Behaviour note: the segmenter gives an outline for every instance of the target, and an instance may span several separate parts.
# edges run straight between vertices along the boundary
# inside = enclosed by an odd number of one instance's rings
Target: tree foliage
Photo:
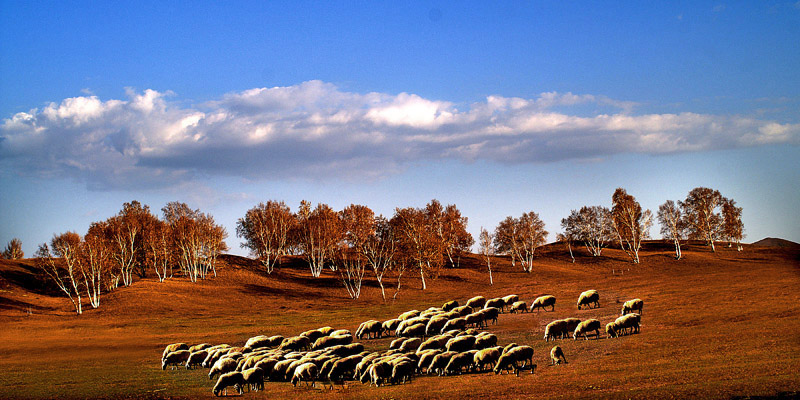
[[[683,215],[681,208],[673,200],[668,200],[660,206],[657,215],[658,220],[661,227],[661,232],[663,239],[672,240],[674,244],[676,253],[675,257],[677,261],[682,258],[680,243],[686,236],[687,227],[686,226],[686,220]]]
[[[572,210],[570,215],[562,220],[561,224],[565,231],[565,235],[568,235],[583,243],[586,248],[592,256],[600,256],[604,247],[606,247],[613,237],[613,233],[611,212],[608,208],[600,206],[585,206],[578,210]]]
[[[735,242],[737,247],[737,251],[742,251],[741,241],[744,237],[744,228],[742,220],[742,208],[736,206],[736,202],[732,199],[723,199],[722,208],[722,237],[729,242],[729,247]]]
[[[688,232],[688,239],[704,240],[711,248],[715,252],[716,250],[714,241],[719,238],[721,233],[723,220],[721,214],[721,209],[724,199],[718,190],[703,187],[699,187],[690,191],[686,198],[683,202],[679,202]]]
[[[246,212],[246,216],[237,220],[236,235],[244,239],[241,246],[250,249],[251,254],[263,265],[267,273],[271,274],[275,267],[280,265],[281,257],[287,254],[290,244],[290,233],[297,223],[296,219],[284,202],[271,200],[266,203],[261,203]]]
[[[615,233],[619,241],[621,249],[627,253],[631,258],[632,262],[637,264],[640,262],[639,253],[642,244],[642,240],[649,238],[649,230],[652,224],[652,214],[649,209],[643,211],[641,206],[636,200],[634,196],[630,195],[622,188],[617,188],[612,196],[611,222]]]
[[[0,258],[15,260],[24,258],[24,253],[22,249],[22,244],[21,240],[17,238],[13,238],[7,245],[4,251],[0,254]]]

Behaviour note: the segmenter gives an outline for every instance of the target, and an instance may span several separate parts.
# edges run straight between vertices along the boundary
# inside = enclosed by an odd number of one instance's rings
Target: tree
[[[681,211],[681,207],[671,200],[668,200],[659,207],[657,216],[661,229],[660,231],[663,238],[674,242],[676,254],[675,256],[676,260],[680,260],[682,256],[680,245],[680,241],[684,239],[686,234],[686,222]]]
[[[173,265],[177,262],[173,254],[172,250],[174,246],[172,239],[172,233],[171,226],[163,220],[155,219],[148,230],[148,234],[144,236],[144,246],[146,263],[152,266],[158,278],[159,282],[163,282],[164,280],[173,276]]]
[[[582,242],[592,256],[600,256],[603,249],[611,239],[613,234],[612,230],[611,213],[608,208],[600,206],[584,206],[578,211],[572,210],[570,216],[562,220],[562,226],[567,234]]]
[[[486,261],[489,274],[490,285],[493,285],[493,281],[491,265],[491,258],[495,255],[494,235],[489,233],[487,230],[481,227],[480,231],[479,240],[479,250],[485,261]]]
[[[24,253],[22,249],[22,244],[21,240],[17,238],[13,238],[7,245],[5,250],[2,253],[0,258],[3,258],[13,260],[20,259],[24,258]]]
[[[438,237],[444,253],[449,261],[451,267],[456,268],[460,263],[460,256],[462,252],[467,252],[474,243],[474,239],[467,231],[468,218],[461,215],[456,205],[451,204],[444,208],[438,200],[434,199],[426,206],[427,218]]]
[[[523,270],[529,274],[533,268],[533,258],[537,248],[545,244],[548,233],[544,228],[545,224],[539,217],[537,213],[531,211],[523,214],[517,221],[517,227],[516,231],[519,237],[518,254],[522,264]]]
[[[649,238],[649,230],[652,224],[652,213],[648,210],[642,211],[642,207],[636,200],[634,196],[630,195],[622,188],[617,188],[612,196],[611,222],[620,244],[621,249],[627,253],[631,258],[633,263],[638,264],[640,261],[639,256],[639,252],[643,239]]]
[[[566,231],[565,233],[561,233],[557,234],[556,241],[561,242],[565,245],[568,250],[571,257],[572,263],[575,263],[575,258],[573,254],[572,248],[572,244],[574,240]]]
[[[725,239],[729,242],[729,247],[731,247],[733,242],[735,242],[737,247],[737,251],[742,251],[741,241],[744,237],[744,229],[742,219],[742,208],[736,206],[736,201],[727,198],[723,200],[722,207],[722,215],[723,219],[722,234]]]
[[[519,252],[520,241],[519,237],[517,220],[510,216],[501,221],[495,229],[494,240],[496,252],[500,254],[507,254],[511,255],[512,266],[516,266],[516,259]]]
[[[280,258],[288,253],[289,234],[296,224],[295,216],[291,212],[284,202],[270,200],[266,204],[261,203],[246,212],[246,216],[237,221],[236,236],[245,239],[241,246],[250,249],[251,253],[259,260],[269,275],[274,270],[275,266],[280,265]]]
[[[45,243],[41,244],[36,254],[36,258],[35,265],[49,277],[61,291],[65,293],[73,305],[78,315],[82,315],[82,305],[81,294],[79,288],[80,283],[78,274],[79,252],[79,247],[81,242],[81,238],[76,232],[67,232],[59,235],[54,235],[50,243],[50,247]]]
[[[304,200],[301,204],[298,214],[298,223],[296,234],[299,246],[306,257],[313,277],[319,277],[328,259],[333,256],[342,237],[342,232],[339,214],[332,209],[326,204],[320,204],[312,211],[310,207],[310,203]],[[335,270],[337,264],[331,264],[331,268]]]
[[[183,273],[194,283],[199,279],[205,279],[211,271],[216,277],[216,259],[220,253],[229,249],[223,240],[228,236],[224,228],[216,224],[212,216],[190,208],[185,203],[175,202],[170,202],[162,210],[165,222],[169,225],[173,240],[173,250]]]
[[[714,242],[720,235],[723,220],[720,214],[720,209],[724,199],[719,191],[703,187],[699,187],[690,191],[685,201],[679,203],[687,225],[689,239],[704,240],[706,244],[711,246],[712,251],[715,252],[715,247]]]
[[[340,219],[344,239],[341,243],[338,252],[340,277],[351,298],[356,299],[360,296],[361,286],[368,262],[367,251],[367,244],[374,235],[374,212],[366,206],[353,204],[340,211]]]
[[[111,268],[111,263],[110,256],[112,244],[106,235],[107,230],[104,222],[99,222],[91,225],[81,245],[81,254],[80,271],[83,278],[83,282],[90,304],[94,308],[98,308],[100,304],[100,299],[103,277]]]
[[[394,262],[396,243],[392,227],[387,219],[382,216],[377,216],[373,222],[373,235],[369,237],[364,246],[364,253],[368,262],[373,269],[378,283],[380,287],[383,300],[386,301],[385,291],[383,280],[385,275],[391,268]],[[398,293],[399,291],[399,276],[398,278]]]
[[[409,261],[419,269],[423,290],[427,289],[426,275],[435,279],[442,264],[442,245],[433,223],[429,219],[430,214],[424,209],[409,208],[396,208],[395,213],[390,222],[395,232],[400,250],[405,259]]]
[[[124,286],[130,286],[133,282],[133,273],[135,266],[139,266],[137,274],[141,277],[146,276],[144,271],[145,265],[143,247],[143,240],[147,223],[155,218],[149,211],[149,207],[135,200],[129,203],[124,203],[121,212],[107,220],[106,235],[113,244],[110,256],[117,264],[117,271],[112,272],[112,282],[115,288],[121,279]]]

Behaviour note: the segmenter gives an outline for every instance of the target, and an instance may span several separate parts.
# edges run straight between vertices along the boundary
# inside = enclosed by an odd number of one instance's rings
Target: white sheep
[[[174,344],[167,345],[162,353],[162,361],[166,358],[168,354],[179,350],[189,350],[189,348],[188,344],[184,343],[172,343]]]
[[[635,311],[641,315],[643,308],[643,301],[637,298],[625,302],[622,307],[621,314],[623,316],[629,313],[633,313]]]
[[[528,311],[527,304],[525,301],[516,301],[510,306],[509,311],[511,313],[515,313],[518,311],[523,313]]]
[[[552,311],[554,311],[554,307],[556,303],[556,299],[555,296],[549,295],[545,295],[536,298],[533,302],[531,306],[530,311],[536,310],[537,312],[540,308],[546,311],[546,307],[550,306]]]
[[[294,371],[293,375],[291,379],[291,383],[296,387],[299,382],[305,381],[308,387],[309,381],[311,382],[310,386],[313,387],[318,374],[318,369],[317,365],[312,362],[306,362],[297,367]]]
[[[578,310],[580,310],[582,306],[586,306],[590,308],[593,303],[595,307],[599,307],[599,293],[595,290],[588,290],[581,293],[578,300],[577,305]]]
[[[224,393],[227,397],[227,388],[233,386],[237,391],[240,395],[243,394],[243,388],[245,384],[245,381],[242,373],[237,371],[233,371],[221,375],[217,381],[211,392],[216,396],[220,396],[220,393]]]
[[[565,364],[568,363],[566,359],[563,350],[559,347],[561,346],[555,346],[550,350],[551,365],[557,365],[561,363],[563,361]]]
[[[215,375],[220,374],[224,374],[236,370],[238,363],[236,359],[232,358],[220,358],[214,365],[208,375],[210,380],[213,380]]]
[[[601,327],[600,321],[596,319],[588,319],[581,322],[575,329],[573,335],[573,339],[577,340],[578,337],[582,335],[588,341],[588,332],[594,331],[597,338],[599,338],[599,331]]]
[[[471,307],[474,309],[479,309],[483,308],[486,302],[486,298],[483,296],[476,296],[474,297],[469,299],[466,303],[466,305]]]
[[[162,370],[165,370],[167,366],[172,365],[174,370],[180,364],[186,362],[189,358],[191,354],[188,350],[179,350],[168,353],[162,360]]]
[[[248,386],[250,390],[258,391],[264,389],[265,372],[261,369],[257,367],[253,367],[242,371],[242,374],[245,382]]]

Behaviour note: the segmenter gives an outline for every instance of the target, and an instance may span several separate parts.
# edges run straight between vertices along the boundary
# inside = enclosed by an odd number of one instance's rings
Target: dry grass
[[[398,301],[382,302],[376,283],[369,281],[360,300],[350,300],[331,271],[314,280],[299,261],[269,276],[253,271],[253,264],[240,258],[226,257],[228,266],[220,269],[220,276],[194,285],[179,278],[162,283],[147,278],[103,297],[100,308],[75,317],[65,299],[34,287],[29,262],[0,262],[0,370],[0,398],[212,398],[208,370],[160,370],[160,355],[164,345],[175,341],[241,344],[255,334],[291,334],[326,325],[354,330],[362,320],[387,319],[412,308],[423,309],[455,298],[462,301],[474,295],[495,296],[515,293],[528,302],[540,294],[553,294],[559,299],[554,312],[501,315],[499,325],[490,327],[503,344],[514,341],[534,346],[538,372],[518,377],[488,373],[449,377],[420,377],[406,385],[372,388],[356,383],[330,390],[294,388],[288,383],[267,383],[265,392],[244,394],[249,398],[522,398],[729,398],[739,396],[795,396],[800,388],[800,259],[796,250],[749,247],[741,253],[724,248],[715,254],[698,245],[685,250],[685,260],[674,261],[668,249],[651,242],[639,266],[628,264],[622,252],[607,249],[599,260],[583,256],[572,265],[560,247],[544,249],[531,275],[512,268],[507,260],[498,260],[493,288],[476,257],[465,260],[462,269],[448,269],[423,292],[414,271],[407,271]],[[547,367],[550,344],[542,340],[544,326],[554,319],[572,316],[610,321],[618,315],[623,301],[636,297],[645,299],[642,333],[617,339],[559,340],[570,364]],[[574,304],[580,291],[595,288],[601,293],[601,308],[578,311]],[[386,348],[390,339],[363,342],[370,349]],[[622,276],[610,273],[621,268],[629,268]]]

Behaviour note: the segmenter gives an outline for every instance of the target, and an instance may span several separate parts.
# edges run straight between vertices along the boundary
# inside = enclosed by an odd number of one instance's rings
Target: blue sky
[[[800,1],[731,2],[367,2],[29,2],[0,0],[0,185],[0,246],[19,236],[28,255],[55,233],[72,230],[83,233],[91,222],[112,216],[125,201],[137,199],[158,210],[168,201],[179,200],[211,213],[228,229],[232,251],[243,254],[234,235],[235,220],[259,201],[282,199],[295,209],[301,198],[341,208],[351,203],[365,204],[386,215],[399,206],[422,206],[432,198],[459,205],[475,235],[481,226],[492,228],[505,216],[538,211],[552,234],[560,231],[559,220],[582,205],[607,205],[616,186],[625,188],[653,211],[667,199],[680,200],[697,185],[716,188],[742,205],[748,242],[772,235],[800,242],[800,218],[795,210],[800,196]]]

